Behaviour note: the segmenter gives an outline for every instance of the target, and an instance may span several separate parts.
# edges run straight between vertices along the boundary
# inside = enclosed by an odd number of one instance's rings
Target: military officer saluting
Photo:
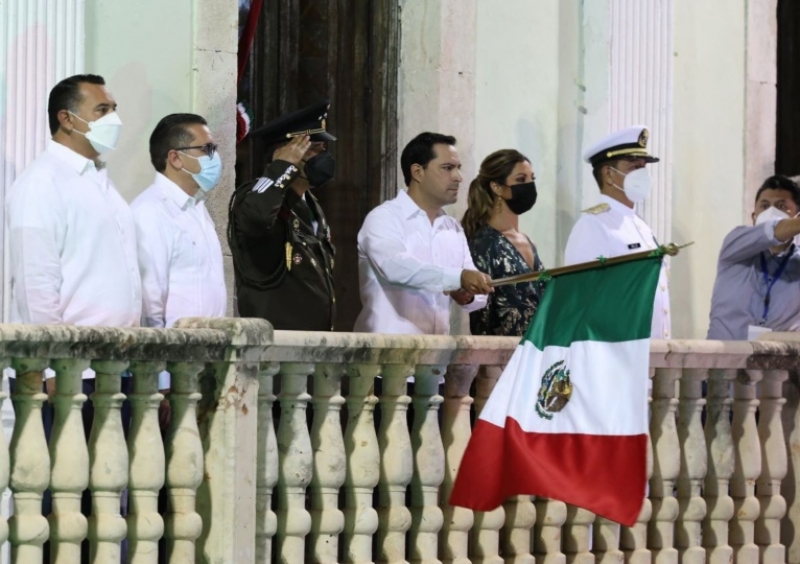
[[[324,213],[310,190],[321,187],[333,178],[334,162],[326,144],[337,139],[326,131],[326,121],[329,104],[327,100],[280,118],[252,133],[265,137],[269,162],[262,176],[237,187],[229,206],[228,237],[233,259],[238,312],[241,317],[256,317],[268,320],[276,330],[333,330],[335,307],[333,271],[335,251]]]
[[[647,152],[648,130],[645,126],[639,125],[614,132],[587,149],[584,153],[584,160],[592,165],[594,177],[600,189],[599,204],[584,211],[574,226],[568,240],[565,253],[566,265],[596,260],[601,256],[609,258],[656,248],[658,244],[651,229],[634,211],[634,205],[647,199],[651,191],[652,181],[646,165],[660,160]],[[670,339],[670,318],[667,264],[663,262],[656,292],[651,332],[651,338]]]

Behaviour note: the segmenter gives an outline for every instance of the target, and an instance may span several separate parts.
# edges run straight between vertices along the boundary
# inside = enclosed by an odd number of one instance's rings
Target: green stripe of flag
[[[660,273],[661,257],[652,257],[624,263],[600,267],[587,271],[561,275],[553,278],[547,284],[542,301],[523,339],[529,341],[541,351],[548,346],[569,346],[572,342],[589,340],[611,342],[622,342],[650,337],[655,292]]]

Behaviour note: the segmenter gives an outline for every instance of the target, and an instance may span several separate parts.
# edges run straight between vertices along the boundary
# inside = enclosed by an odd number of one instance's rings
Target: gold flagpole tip
[[[673,243],[670,243],[661,247],[664,253],[670,256],[674,256],[678,255],[681,249],[685,248],[694,244],[694,241],[693,241],[683,245],[677,245]]]

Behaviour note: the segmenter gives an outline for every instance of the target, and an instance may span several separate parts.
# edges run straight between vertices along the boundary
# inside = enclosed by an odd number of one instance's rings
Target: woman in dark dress
[[[518,230],[519,216],[532,208],[536,200],[535,177],[529,159],[514,149],[504,149],[491,154],[482,162],[478,176],[470,185],[468,197],[468,208],[463,218],[462,223],[476,268],[496,279],[543,269],[536,247],[527,236]],[[522,336],[538,306],[545,285],[539,281],[498,287],[489,295],[486,307],[470,314],[470,327],[473,335]]]

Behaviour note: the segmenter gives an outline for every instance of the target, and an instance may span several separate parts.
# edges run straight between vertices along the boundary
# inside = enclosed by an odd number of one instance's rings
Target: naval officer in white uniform
[[[635,213],[634,206],[648,198],[653,182],[645,165],[660,161],[647,152],[648,130],[643,124],[616,131],[588,148],[584,153],[584,160],[592,165],[594,177],[600,189],[598,204],[584,211],[574,226],[568,240],[565,253],[565,261],[567,265],[596,260],[601,256],[609,258],[656,248],[660,244],[656,240],[650,227]],[[659,282],[656,292],[651,332],[651,338],[666,339],[671,338],[671,329],[667,264],[665,260],[662,264]]]

